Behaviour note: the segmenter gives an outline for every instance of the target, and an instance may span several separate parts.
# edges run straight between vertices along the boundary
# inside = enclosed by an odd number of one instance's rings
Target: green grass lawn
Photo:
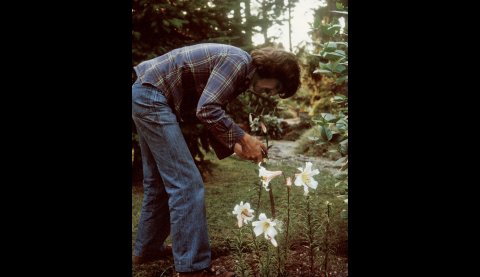
[[[271,217],[269,194],[262,187],[259,210],[257,206],[259,186],[258,165],[231,157],[220,161],[211,156],[206,156],[212,161],[212,173],[205,181],[206,195],[206,204],[209,233],[213,259],[220,258],[231,261],[230,267],[235,267],[233,242],[237,231],[236,218],[232,213],[234,206],[242,201],[249,202],[254,210],[255,221],[260,213],[265,213],[267,217]],[[315,265],[318,271],[321,268],[325,251],[326,204],[327,200],[332,203],[330,214],[330,225],[328,239],[328,252],[336,257],[343,257],[342,264],[336,267],[346,270],[345,260],[347,249],[347,221],[340,218],[340,211],[347,206],[342,200],[336,197],[342,192],[333,185],[337,182],[331,174],[317,167],[314,162],[313,169],[318,168],[321,173],[313,178],[319,182],[317,189],[310,192],[310,207],[314,218],[315,230]],[[290,211],[289,251],[299,251],[308,244],[306,237],[306,199],[303,193],[303,187],[297,187],[293,185],[291,189]],[[271,181],[271,185],[275,201],[275,207],[277,219],[285,223],[287,216],[287,188],[284,184],[284,178],[280,176]],[[172,276],[172,260],[166,260],[133,268],[134,276]],[[132,249],[135,238],[143,194],[140,186],[134,186],[132,190],[133,205],[132,210]],[[271,163],[261,164],[269,170],[282,170],[287,177],[299,172],[297,167],[302,167],[305,163],[298,162],[293,164]],[[284,243],[285,229],[276,238],[280,246]],[[288,262],[292,268],[296,266],[297,261],[293,260]],[[264,244],[263,234],[256,239]],[[252,228],[250,224],[242,228]],[[345,276],[331,274],[329,276]],[[232,271],[236,268],[227,268]],[[253,249],[247,248],[247,252]],[[305,267],[302,263],[299,267]]]

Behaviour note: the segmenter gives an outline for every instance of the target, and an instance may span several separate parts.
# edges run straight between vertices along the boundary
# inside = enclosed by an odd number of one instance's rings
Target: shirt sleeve
[[[196,113],[197,117],[209,130],[216,139],[219,142],[233,153],[234,144],[246,133],[226,115],[224,108],[235,96],[236,91],[235,87],[245,79],[246,75],[246,61],[227,56],[220,60],[213,69],[207,83],[199,100]]]

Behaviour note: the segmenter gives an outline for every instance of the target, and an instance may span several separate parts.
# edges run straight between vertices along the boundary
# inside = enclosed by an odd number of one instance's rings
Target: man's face
[[[251,89],[256,93],[263,94],[261,95],[268,96],[272,96],[276,95],[280,92],[281,88],[281,84],[280,81],[274,78],[268,78],[264,79],[260,78],[253,83]]]

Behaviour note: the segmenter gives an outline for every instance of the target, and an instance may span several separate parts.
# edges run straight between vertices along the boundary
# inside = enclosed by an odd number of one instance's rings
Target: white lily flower
[[[266,191],[270,191],[269,190],[268,186],[270,181],[274,178],[282,174],[282,171],[269,171],[265,169],[265,168],[261,166],[261,162],[257,165],[259,165],[259,177],[261,178],[262,184]]]
[[[235,205],[234,210],[231,212],[235,215],[237,215],[238,225],[240,229],[243,225],[243,223],[248,224],[248,221],[252,221],[253,220],[253,216],[254,210],[250,208],[250,205],[247,201],[244,205],[242,200],[239,205]]]
[[[262,122],[260,122],[261,130],[262,128],[263,133],[267,133],[267,129],[264,123]]]
[[[287,187],[291,187],[292,185],[291,177],[287,177],[286,181],[286,185]]]
[[[308,188],[316,189],[318,185],[317,181],[313,179],[313,176],[319,174],[319,170],[318,169],[312,170],[314,171],[311,170],[312,164],[311,162],[306,162],[305,169],[304,169],[300,167],[297,169],[301,171],[301,173],[295,174],[296,180],[295,178],[294,184],[297,186],[304,186],[304,195],[308,195]]]
[[[264,213],[259,214],[259,221],[256,221],[252,222],[252,226],[254,226],[254,232],[256,236],[258,236],[263,233],[264,233],[265,239],[269,240],[272,244],[273,246],[277,247],[278,245],[276,240],[275,239],[276,234],[277,236],[277,232],[274,227],[276,224],[276,222],[269,219],[268,219]]]

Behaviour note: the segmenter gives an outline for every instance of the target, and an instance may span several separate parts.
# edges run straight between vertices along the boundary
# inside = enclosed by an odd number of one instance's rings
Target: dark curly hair
[[[277,49],[272,47],[266,47],[251,51],[251,56],[253,60],[253,64],[256,66],[258,75],[262,78],[273,78],[277,79],[281,82],[283,89],[280,93],[280,98],[288,98],[295,94],[300,85],[300,67],[297,59],[294,54],[281,49]]]

